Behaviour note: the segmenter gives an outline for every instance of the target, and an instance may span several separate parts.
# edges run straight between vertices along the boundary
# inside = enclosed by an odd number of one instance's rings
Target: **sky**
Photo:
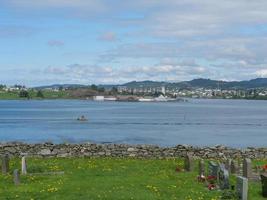
[[[267,77],[267,0],[261,0],[170,0],[127,0],[121,1],[115,0],[0,0],[0,84],[21,84],[29,86],[35,86],[59,83],[96,84],[117,84],[132,81],[150,80],[176,82],[198,78],[206,78],[222,80],[246,80],[261,77]]]

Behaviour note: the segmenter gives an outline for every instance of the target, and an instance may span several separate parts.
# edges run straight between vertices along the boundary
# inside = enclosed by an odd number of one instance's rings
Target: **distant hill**
[[[263,88],[267,87],[267,78],[256,78],[258,79],[253,79],[248,81],[232,82],[228,82],[228,87],[235,88]]]
[[[184,81],[175,83],[152,81],[146,80],[148,81],[134,81],[119,85],[98,85],[99,87],[103,87],[107,89],[111,89],[113,87],[121,86],[125,86],[129,88],[144,88],[161,87],[163,86],[171,88],[204,88],[213,89],[217,88],[224,89],[244,89],[263,88],[267,88],[267,78],[258,78],[246,81],[228,81],[230,82],[225,81],[206,79],[200,78],[198,79],[194,79],[190,81]],[[55,85],[45,86],[35,87],[35,89],[44,89],[48,88],[57,89],[61,87],[64,88],[83,88],[88,87],[88,85],[74,84],[53,84]]]
[[[224,89],[242,89],[263,88],[267,88],[267,78],[260,78],[254,79],[247,81],[228,81],[230,82],[225,81],[206,79],[201,78],[197,79],[194,79],[190,81],[186,81],[174,83],[163,82],[151,81],[147,81],[137,82],[135,81],[124,84],[123,85],[123,86],[132,87],[159,87],[164,86],[172,88],[208,88],[213,89],[217,88]]]
[[[55,89],[64,88],[64,89],[69,88],[81,88],[88,87],[88,86],[80,84],[52,84],[54,85],[50,85],[42,86],[34,87],[34,89],[49,89],[47,88],[51,89]]]
[[[206,79],[200,78],[198,79],[194,79],[190,81],[186,81],[174,83],[163,82],[151,81],[145,81],[137,82],[135,81],[123,84],[123,86],[126,86],[131,88],[144,87],[160,87],[164,86],[172,88],[208,88],[213,89],[217,88],[224,89],[241,89],[262,88],[267,88],[267,78],[260,78],[254,79],[247,81],[228,81],[230,82],[225,81]]]
[[[170,84],[166,82],[149,81],[143,81],[139,82],[135,81],[131,81],[133,82],[126,83],[121,86],[126,86],[130,88],[145,87],[159,87]]]

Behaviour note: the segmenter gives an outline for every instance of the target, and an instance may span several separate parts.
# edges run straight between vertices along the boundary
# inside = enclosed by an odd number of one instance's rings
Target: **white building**
[[[104,101],[104,96],[94,96],[94,100],[97,101]]]
[[[161,91],[164,96],[166,93],[166,91],[165,86],[162,86]]]

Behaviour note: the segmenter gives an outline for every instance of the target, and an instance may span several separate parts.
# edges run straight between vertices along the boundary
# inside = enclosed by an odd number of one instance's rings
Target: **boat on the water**
[[[77,118],[77,121],[88,121],[83,114],[82,116]]]

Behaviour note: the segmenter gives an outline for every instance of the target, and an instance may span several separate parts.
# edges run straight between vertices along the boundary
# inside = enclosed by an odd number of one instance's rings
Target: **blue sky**
[[[107,0],[0,0],[0,83],[9,85],[18,83],[30,86],[58,83],[104,84],[117,83],[122,83],[134,80],[182,81],[200,77],[225,80],[241,80],[259,77],[267,77],[267,1],[263,0],[252,1],[244,0],[227,0],[223,1],[211,0],[200,1],[196,0],[141,0],[129,1]]]

